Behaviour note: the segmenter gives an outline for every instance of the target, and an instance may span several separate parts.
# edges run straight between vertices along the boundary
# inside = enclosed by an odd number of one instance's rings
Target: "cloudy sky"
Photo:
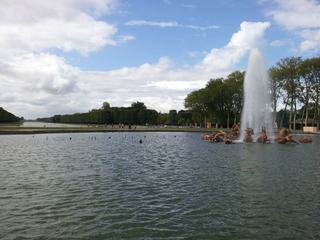
[[[147,106],[164,112],[170,109],[182,109],[185,96],[193,90],[203,87],[210,78],[225,76],[234,70],[245,69],[249,50],[254,47],[258,47],[263,51],[269,67],[283,57],[296,55],[307,57],[318,55],[320,47],[320,2],[316,0],[192,0],[27,0],[0,0],[0,106],[18,115],[28,118],[42,117],[57,114],[81,112],[100,107],[103,101],[108,101],[113,106],[128,106],[134,101],[143,101]]]

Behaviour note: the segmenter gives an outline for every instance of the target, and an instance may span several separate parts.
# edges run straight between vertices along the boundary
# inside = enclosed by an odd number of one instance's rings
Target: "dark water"
[[[222,145],[200,141],[200,134],[192,133],[110,133],[92,134],[73,134],[22,136],[0,136],[0,239],[320,239],[320,138],[314,137],[314,143],[305,145],[251,144]],[[138,144],[140,139],[144,140],[142,144]]]

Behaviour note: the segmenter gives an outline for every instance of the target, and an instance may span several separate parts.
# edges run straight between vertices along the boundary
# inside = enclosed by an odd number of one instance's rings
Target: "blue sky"
[[[119,9],[110,15],[103,16],[99,19],[116,25],[120,34],[134,36],[135,40],[113,47],[106,47],[85,57],[80,54],[71,54],[67,56],[71,63],[79,66],[83,69],[92,70],[103,70],[120,68],[124,66],[137,66],[147,62],[155,62],[161,57],[166,56],[173,60],[179,64],[193,64],[200,60],[204,56],[205,52],[209,52],[214,47],[223,47],[228,41],[231,35],[239,29],[239,24],[244,21],[271,21],[266,15],[265,7],[257,1],[251,0],[238,1],[234,0],[222,1],[224,0],[203,0],[199,1],[169,0],[158,0],[154,1],[142,0],[130,1],[126,0],[121,2]],[[176,22],[184,25],[207,26],[216,25],[220,28],[207,30],[197,30],[181,27],[177,28],[173,27],[135,26],[127,26],[126,23],[133,20],[143,20],[153,22]],[[282,57],[294,54],[287,46],[278,48],[264,46],[264,51],[269,64],[273,64]],[[270,42],[279,39],[293,38],[294,36],[289,36],[280,26],[274,25],[266,34],[266,40]],[[238,66],[243,69],[245,63]]]
[[[182,109],[184,100],[187,94],[204,86],[210,78],[223,77],[235,70],[245,70],[250,49],[259,47],[270,67],[283,57],[294,56],[309,57],[319,55],[320,43],[320,0],[242,0],[76,0],[2,0],[0,4],[0,80],[1,86],[0,105],[12,112],[27,118],[33,118],[75,112],[83,112],[100,107],[103,101],[109,101],[112,106],[128,106],[134,101],[144,101],[148,107],[164,112],[173,109]]]

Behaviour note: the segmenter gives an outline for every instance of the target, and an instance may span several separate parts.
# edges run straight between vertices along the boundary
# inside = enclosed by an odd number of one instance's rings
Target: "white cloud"
[[[190,51],[187,53],[189,57],[193,58],[202,57],[208,54],[208,52],[206,51]]]
[[[166,28],[188,28],[190,29],[203,31],[215,29],[221,28],[220,27],[216,25],[202,26],[193,25],[181,24],[175,21],[155,21],[137,20],[133,20],[126,22],[127,27],[128,26],[148,26]]]
[[[202,62],[201,66],[214,71],[222,71],[235,64],[247,53],[250,48],[259,47],[263,44],[264,40],[264,34],[266,29],[270,27],[270,22],[242,22],[240,26],[240,30],[233,34],[229,42],[225,47],[221,48],[216,48],[212,49],[210,53],[206,56]]]
[[[280,47],[284,46],[288,44],[288,41],[286,40],[275,40],[271,42],[270,45],[274,47]]]
[[[45,113],[52,113],[52,111],[67,110],[72,106],[72,110],[77,109],[77,104],[72,102],[78,97],[81,98],[82,91],[78,86],[77,79],[81,70],[66,63],[64,59],[51,54],[44,53],[36,54],[29,53],[27,54],[12,55],[0,60],[0,75],[1,89],[0,102],[17,114],[21,114],[27,117],[34,116]]]
[[[198,89],[202,87],[203,87],[206,82],[207,81],[185,81],[179,80],[181,81],[164,81],[154,82],[147,85],[145,86],[150,87],[155,87],[160,89],[169,90],[187,91],[188,90]]]
[[[126,25],[129,26],[148,26],[165,27],[178,27],[179,25],[178,23],[174,21],[168,22],[160,22],[154,21],[136,20],[133,20],[126,22]]]
[[[129,35],[122,35],[124,36],[120,36],[118,41],[121,43],[125,43],[129,41],[132,41],[136,39],[135,36]]]
[[[299,54],[300,50],[296,43],[291,39],[277,39],[279,40],[275,40],[271,41],[269,45],[272,47],[281,47],[286,46],[284,47],[289,47],[290,51],[294,54]]]
[[[181,6],[181,7],[189,9],[193,9],[197,8],[197,6],[193,4],[187,4],[183,3],[179,5]]]
[[[257,3],[261,5],[262,5],[268,2],[268,0],[257,0]]]
[[[183,108],[184,97],[191,91],[203,87],[210,78],[225,76],[235,69],[236,65],[245,55],[251,47],[256,47],[263,39],[264,33],[271,24],[260,22],[245,22],[240,25],[240,30],[232,35],[229,42],[223,48],[216,48],[206,55],[203,60],[194,65],[183,67],[176,66],[174,62],[164,57],[154,64],[146,63],[136,67],[125,67],[109,71],[84,71],[67,63],[65,59],[48,53],[31,53],[2,55],[0,62],[0,80],[1,84],[0,105],[15,113],[20,114],[28,118],[33,117],[48,116],[59,113],[67,113],[87,111],[100,106],[103,101],[108,100],[112,106],[128,106],[134,100],[144,101],[148,107],[163,111],[174,108],[179,109]]]
[[[23,51],[39,51],[54,48],[62,49],[64,51],[78,51],[84,54],[97,50],[107,45],[115,45],[116,41],[112,38],[118,30],[113,25],[96,19],[101,14],[109,13],[116,5],[118,1],[112,0],[57,0],[53,1],[33,0],[24,1],[16,0],[2,0],[0,4],[0,49],[10,50],[11,49]]]
[[[298,29],[311,28],[320,28],[320,3],[315,0],[289,0],[291,1],[283,0],[275,0],[276,7],[269,11],[269,15],[272,16],[274,20],[285,27],[290,30]]]
[[[300,35],[302,36],[304,40],[301,42],[300,47],[301,51],[315,50],[319,50],[320,48],[320,29],[314,30],[306,30],[308,29],[301,31]]]
[[[320,41],[320,2],[315,0],[293,0],[289,1],[285,0],[273,0],[272,5],[267,11],[268,16],[271,16],[275,22],[284,27],[286,30],[291,31],[299,36],[302,40],[300,44],[300,51],[319,50],[320,46],[319,39]]]
[[[240,30],[236,33],[232,35],[231,39],[227,46],[229,48],[240,47],[238,48],[248,49],[254,47],[259,47],[262,43],[264,39],[264,34],[266,29],[270,27],[272,25],[268,22],[242,22],[240,26]]]

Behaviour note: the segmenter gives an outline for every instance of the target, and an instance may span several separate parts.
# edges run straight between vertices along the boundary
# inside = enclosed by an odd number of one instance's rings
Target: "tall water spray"
[[[251,49],[250,54],[248,65],[245,76],[244,85],[244,106],[242,111],[241,124],[241,131],[240,140],[243,140],[244,134],[245,129],[250,128],[254,129],[254,139],[256,140],[260,132],[262,127],[266,128],[268,136],[271,136],[273,133],[273,126],[270,90],[271,84],[270,78],[262,55],[258,49]]]

